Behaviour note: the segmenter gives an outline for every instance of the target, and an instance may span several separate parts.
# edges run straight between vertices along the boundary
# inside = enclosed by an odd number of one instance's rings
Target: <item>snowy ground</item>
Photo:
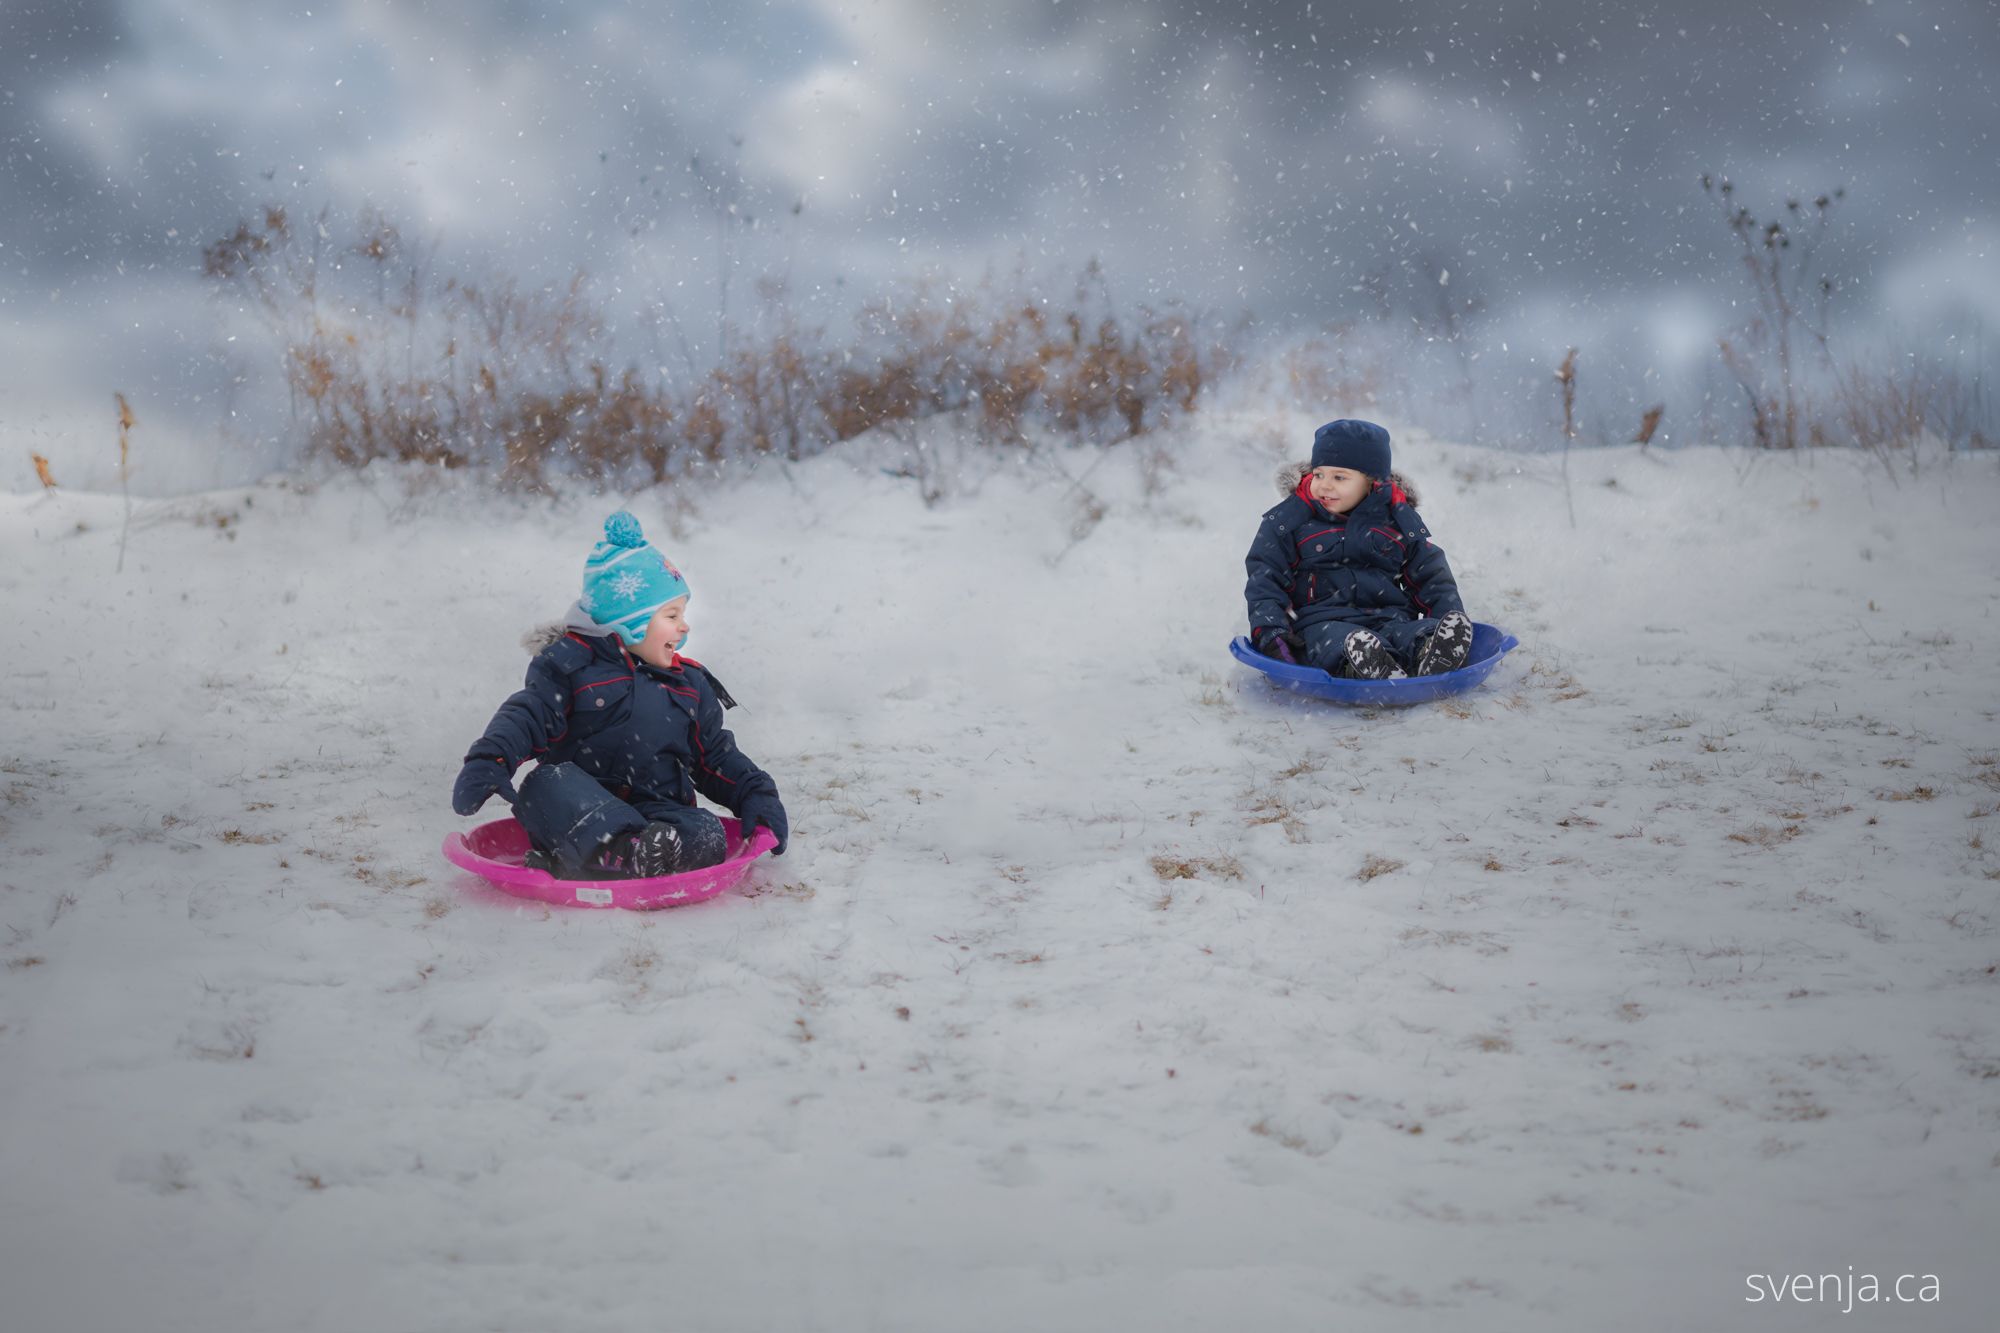
[[[527,506],[347,481],[308,491],[276,486],[138,505],[122,575],[115,497],[0,496],[0,583],[14,628],[0,651],[0,1326],[10,1330],[800,1330],[1989,1328],[2000,1296],[2000,867],[1996,460],[1932,459],[1897,481],[1870,459],[1614,451],[1572,458],[1573,528],[1556,459],[1399,441],[1474,612],[1525,641],[1481,693],[1405,712],[1353,713],[1275,693],[1222,651],[1241,621],[1242,551],[1313,422],[1238,418],[1153,449],[1042,455],[978,477],[927,508],[881,442],[698,496],[675,520],[659,495],[632,504],[694,584],[691,647],[734,691],[738,743],[778,777],[794,819],[793,850],[714,903],[655,915],[545,909],[493,893],[438,858],[458,758],[521,673],[520,631],[565,607],[606,504]],[[1749,1304],[1748,1275],[1939,1275],[1927,1305]]]

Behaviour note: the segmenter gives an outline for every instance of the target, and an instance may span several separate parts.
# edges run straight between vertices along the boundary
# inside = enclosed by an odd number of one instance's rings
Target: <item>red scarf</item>
[[[1301,478],[1294,492],[1296,496],[1310,505],[1318,504],[1311,491],[1311,472],[1307,471]],[[1408,496],[1393,478],[1389,482],[1391,504],[1408,503]]]

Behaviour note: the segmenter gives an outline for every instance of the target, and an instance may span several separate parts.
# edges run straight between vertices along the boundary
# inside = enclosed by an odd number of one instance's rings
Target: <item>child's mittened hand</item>
[[[507,784],[508,777],[506,766],[496,759],[479,757],[466,760],[453,787],[452,803],[455,812],[462,816],[469,816],[477,812],[489,798]]]
[[[788,820],[782,805],[776,795],[760,795],[749,796],[737,814],[746,833],[761,825],[768,828],[777,840],[772,854],[783,855],[788,841]]]
[[[1253,635],[1253,643],[1264,654],[1289,665],[1298,665],[1293,648],[1303,646],[1303,639],[1294,633],[1279,630],[1275,627],[1260,627]]]

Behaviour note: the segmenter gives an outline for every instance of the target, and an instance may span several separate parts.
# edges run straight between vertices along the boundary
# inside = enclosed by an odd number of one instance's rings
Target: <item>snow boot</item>
[[[1381,680],[1402,678],[1406,675],[1381,639],[1369,630],[1355,630],[1346,637],[1343,647],[1342,675],[1352,679],[1369,680]]]
[[[1418,654],[1412,674],[1418,676],[1436,675],[1456,670],[1464,666],[1469,658],[1473,634],[1472,622],[1464,612],[1455,611],[1445,615],[1424,642]]]
[[[683,861],[683,849],[679,831],[673,824],[654,821],[638,832],[615,837],[595,851],[587,860],[584,869],[586,878],[650,878],[675,873]]]

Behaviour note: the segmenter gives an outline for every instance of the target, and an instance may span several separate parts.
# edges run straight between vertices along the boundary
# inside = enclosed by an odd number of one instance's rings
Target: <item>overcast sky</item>
[[[0,0],[0,429],[92,476],[112,450],[110,392],[123,388],[161,436],[200,437],[224,409],[215,371],[218,324],[199,277],[200,249],[264,203],[381,209],[407,231],[435,237],[443,260],[559,278],[580,265],[624,291],[668,290],[693,323],[712,318],[719,249],[711,186],[758,220],[729,237],[739,283],[789,263],[798,291],[863,295],[924,266],[974,274],[989,263],[1065,273],[1098,255],[1121,296],[1247,309],[1279,328],[1365,313],[1364,277],[1450,269],[1454,290],[1482,301],[1490,334],[1552,343],[1619,336],[1670,370],[1709,356],[1717,302],[1731,293],[1730,238],[1697,184],[1704,170],[1730,175],[1758,211],[1846,185],[1829,262],[1880,327],[2000,326],[2000,6],[1992,0],[1540,0],[1117,3],[1112,0],[453,0],[449,3],[238,0]],[[152,490],[231,477],[217,462],[155,469]],[[0,486],[32,482],[16,447],[0,464]]]

